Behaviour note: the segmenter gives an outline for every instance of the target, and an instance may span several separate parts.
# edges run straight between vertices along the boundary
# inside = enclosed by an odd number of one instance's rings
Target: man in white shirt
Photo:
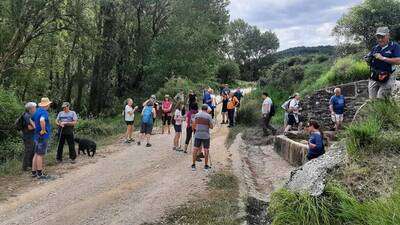
[[[262,95],[263,100],[262,109],[262,125],[264,136],[267,136],[268,134],[267,130],[270,129],[275,136],[276,130],[273,126],[270,125],[270,121],[273,115],[272,114],[273,104],[272,100],[268,95],[268,93],[264,92]]]
[[[288,119],[288,124],[285,129],[284,132],[285,136],[287,134],[294,125],[298,125],[298,129],[300,132],[302,125],[302,124],[299,117],[301,108],[300,107],[300,95],[299,93],[295,93],[293,96],[295,97],[290,101],[289,105],[288,114],[289,112]]]

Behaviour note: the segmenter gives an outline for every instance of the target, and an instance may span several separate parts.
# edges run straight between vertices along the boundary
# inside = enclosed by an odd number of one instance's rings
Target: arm
[[[46,123],[44,118],[42,116],[40,119],[40,126],[41,128],[40,135],[43,135],[47,133],[46,128]]]
[[[156,116],[156,111],[153,107],[152,111],[153,113],[153,118],[156,118],[157,114]]]
[[[34,123],[30,118],[28,126],[28,130],[34,130],[35,128],[35,124]]]
[[[377,53],[373,56],[377,59],[390,64],[395,65],[400,65],[400,57],[392,58],[388,58],[383,56],[379,53]]]

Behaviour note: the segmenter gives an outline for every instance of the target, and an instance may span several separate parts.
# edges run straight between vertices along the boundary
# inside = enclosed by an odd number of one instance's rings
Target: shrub
[[[347,139],[347,148],[348,152],[351,156],[355,156],[359,155],[360,151],[366,152],[371,150],[370,146],[376,144],[380,133],[381,125],[379,121],[374,118],[369,118],[367,121],[359,122],[351,125],[347,127],[346,131],[345,131]]]
[[[21,159],[23,154],[23,150],[22,141],[20,137],[19,139],[19,135],[15,137],[8,137],[0,142],[0,164],[10,160],[14,160]]]
[[[75,129],[76,133],[77,136],[90,137],[90,138],[99,139],[99,138],[117,134],[123,132],[125,128],[122,117],[118,116],[117,117],[111,118],[86,119],[80,119]]]
[[[247,99],[243,101],[242,101],[241,105],[237,113],[237,123],[242,125],[251,126],[256,125],[259,120],[261,115],[260,111],[261,109],[261,105],[260,100],[254,99]]]
[[[370,70],[368,66],[364,61],[356,59],[355,60],[353,56],[349,56],[338,60],[335,63],[328,72],[325,73],[316,81],[312,83],[303,90],[302,93],[308,93],[323,87],[335,85],[340,84],[366,79],[369,77]]]
[[[220,65],[217,71],[216,75],[220,83],[231,83],[235,81],[235,80],[239,78],[240,72],[239,66],[237,63],[233,62],[227,62],[226,64]]]
[[[0,115],[1,113],[0,120],[0,140],[6,138],[10,135],[14,135],[16,134],[16,130],[14,129],[13,125],[16,119],[20,116],[24,109],[20,102],[17,99],[15,95],[11,92],[0,89]]]

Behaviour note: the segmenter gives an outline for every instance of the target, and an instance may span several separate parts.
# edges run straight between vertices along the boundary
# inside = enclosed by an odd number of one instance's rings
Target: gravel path
[[[172,151],[172,142],[173,134],[169,135],[158,135],[152,136],[153,147],[149,148],[132,144],[124,144],[119,141],[113,145],[107,147],[118,149],[116,152],[99,159],[95,163],[85,165],[68,173],[53,181],[33,183],[32,189],[8,200],[0,203],[0,225],[16,225],[33,224],[37,225],[100,224],[140,224],[158,220],[169,210],[205,194],[207,189],[206,183],[208,174],[202,170],[203,163],[199,164],[197,172],[192,172],[190,168],[191,162],[191,155]],[[227,127],[218,127],[213,131],[212,148],[212,161],[214,170],[219,170],[226,165],[229,154],[224,146],[225,138],[228,132]]]

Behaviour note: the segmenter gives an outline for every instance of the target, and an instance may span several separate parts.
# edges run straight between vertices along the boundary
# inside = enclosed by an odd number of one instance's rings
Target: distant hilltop
[[[275,54],[280,57],[287,57],[303,55],[316,54],[334,55],[335,53],[335,46],[331,46],[327,45],[329,46],[323,46],[307,47],[303,46],[291,48],[281,51],[280,51]]]

